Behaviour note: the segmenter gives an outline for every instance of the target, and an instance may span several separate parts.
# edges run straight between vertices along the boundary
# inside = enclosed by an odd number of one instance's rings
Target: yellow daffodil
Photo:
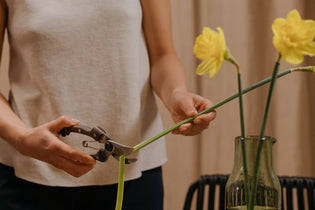
[[[203,32],[203,33],[196,38],[194,48],[194,53],[197,58],[203,60],[201,64],[197,67],[196,74],[201,75],[208,73],[210,77],[214,77],[216,75],[220,68],[224,59],[224,56],[226,51],[226,47],[224,35],[222,29],[219,27],[217,28],[218,32],[215,31],[207,27],[204,27]]]
[[[315,21],[311,20],[305,20],[301,19],[300,15],[297,10],[293,10],[288,14],[286,19],[281,18],[277,18],[273,23],[272,28],[274,35],[273,39],[273,43],[275,47],[281,54],[284,59],[288,62],[292,64],[298,64],[303,62],[303,55],[315,56],[315,44],[314,40],[315,36]]]

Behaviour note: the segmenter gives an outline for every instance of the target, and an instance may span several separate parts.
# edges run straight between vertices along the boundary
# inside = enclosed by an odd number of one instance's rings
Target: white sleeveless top
[[[133,146],[161,131],[162,126],[153,94],[150,85],[150,72],[148,54],[142,31],[142,12],[139,0],[6,0],[8,8],[8,30],[10,49],[10,63],[9,76],[11,88],[9,99],[13,109],[28,127],[34,127],[55,119],[61,115],[67,115],[80,120],[81,124],[89,126],[101,126],[117,141],[123,144]],[[97,162],[96,167],[80,178],[75,178],[49,164],[22,155],[4,141],[0,140],[0,162],[13,167],[17,176],[23,179],[50,186],[74,186],[101,185],[117,183],[118,177],[118,161],[112,157],[105,163]],[[136,153],[137,162],[126,166],[126,180],[134,179],[141,176],[141,171],[159,166],[166,162],[165,139],[160,139]],[[71,134],[62,140],[73,147],[88,154],[97,153],[95,149],[83,148],[82,140],[93,140],[80,134]]]

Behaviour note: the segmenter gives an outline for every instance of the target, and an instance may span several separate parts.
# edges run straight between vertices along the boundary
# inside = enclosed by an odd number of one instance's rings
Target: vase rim
[[[275,138],[271,136],[264,136],[263,139],[265,141],[272,141],[270,142],[275,143],[277,141],[276,138]],[[259,135],[249,135],[244,138],[247,140],[259,140]],[[235,136],[235,140],[240,140],[245,139],[241,136],[237,136],[236,138]]]

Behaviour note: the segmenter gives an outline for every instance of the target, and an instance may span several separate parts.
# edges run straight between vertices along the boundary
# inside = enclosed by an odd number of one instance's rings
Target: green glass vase
[[[225,200],[225,210],[247,210],[249,202],[249,193],[246,191],[252,191],[252,183],[258,146],[260,140],[258,136],[249,136],[245,138],[239,137],[235,137],[235,143],[234,166],[226,185]],[[257,176],[258,177],[258,181],[256,197],[254,206],[254,210],[281,210],[281,187],[278,178],[273,169],[272,146],[276,142],[275,138],[269,137],[264,137],[259,168]],[[246,177],[245,172],[244,162],[246,162],[248,174]],[[245,149],[245,153],[243,153],[243,148]],[[242,157],[246,156],[246,159]],[[244,190],[246,186],[247,190]]]

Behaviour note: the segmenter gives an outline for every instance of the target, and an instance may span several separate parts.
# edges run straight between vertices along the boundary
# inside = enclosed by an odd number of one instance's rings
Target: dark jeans
[[[117,188],[117,184],[112,185],[100,186],[72,187],[53,187],[41,185],[29,182],[16,177],[13,168],[0,164],[0,210],[114,210],[115,208]],[[163,210],[163,192],[162,171],[161,167],[143,172],[142,178],[125,182],[124,195],[123,210]]]

